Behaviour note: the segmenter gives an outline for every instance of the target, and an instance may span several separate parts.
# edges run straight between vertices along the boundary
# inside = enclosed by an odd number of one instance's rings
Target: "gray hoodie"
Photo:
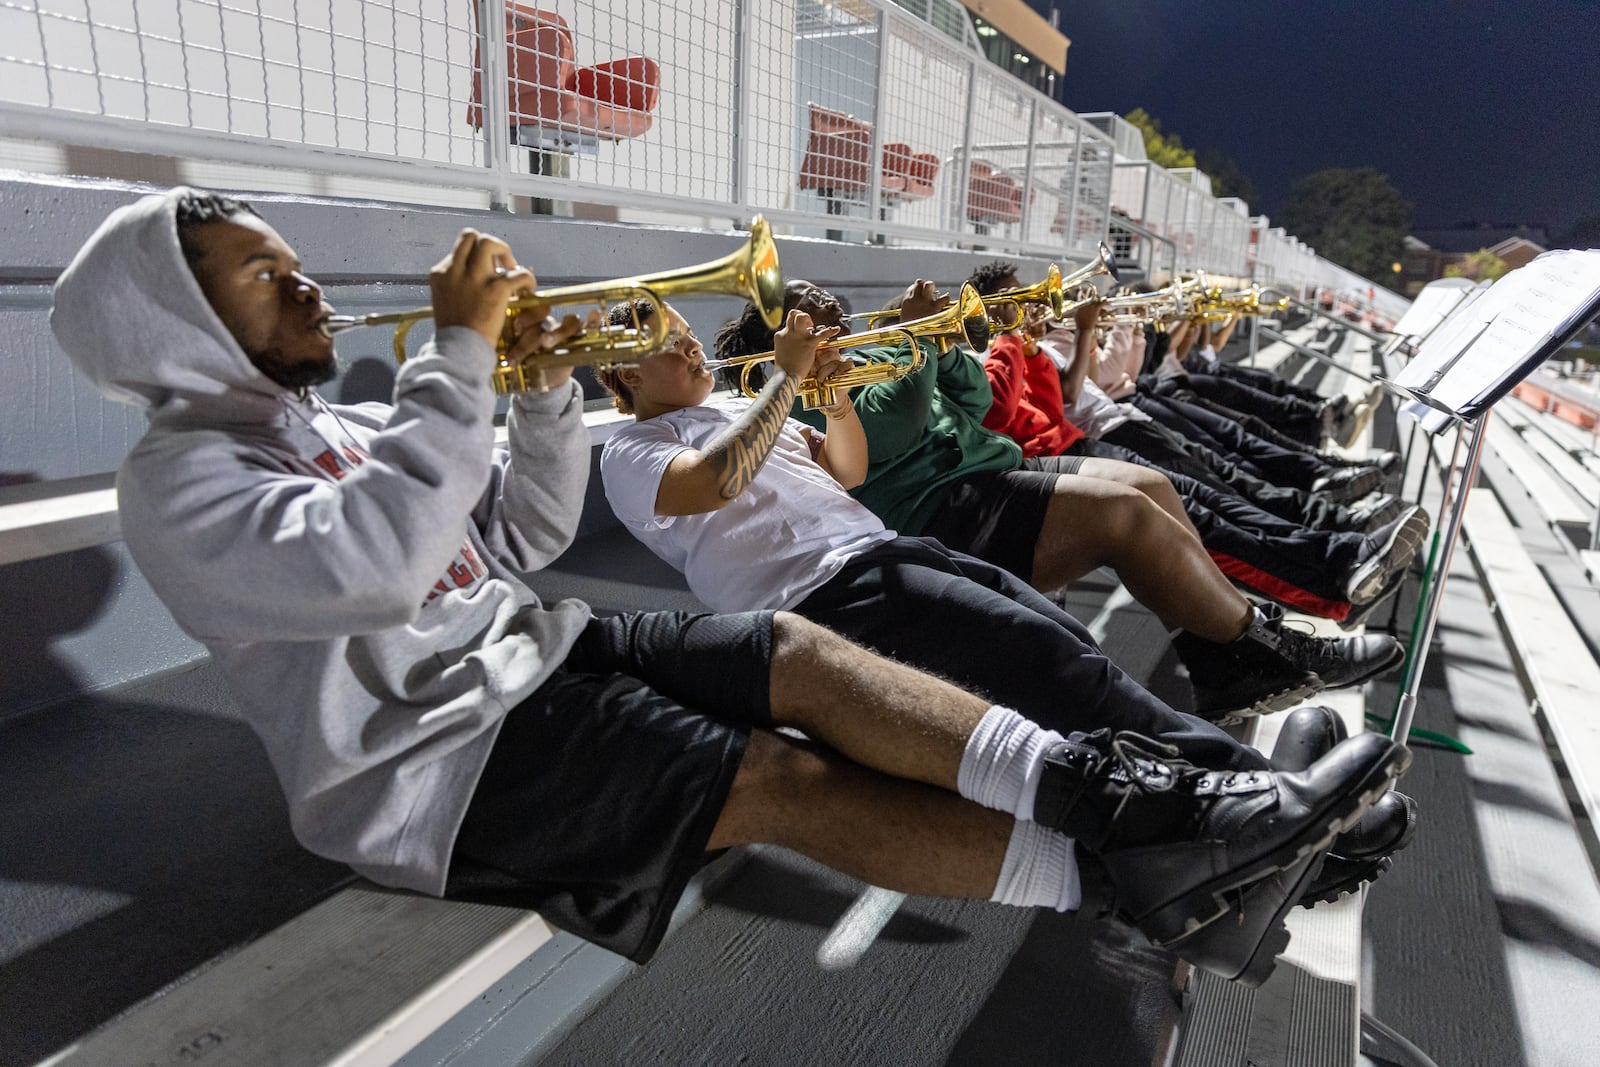
[[[64,351],[107,397],[146,407],[151,425],[120,468],[117,485],[123,536],[137,564],[185,631],[208,646],[269,756],[286,796],[295,833],[304,846],[385,884],[440,894],[459,824],[503,718],[561,664],[590,613],[578,600],[543,606],[517,574],[540,568],[564,550],[576,532],[591,451],[576,384],[512,404],[509,455],[493,448],[492,347],[470,328],[448,328],[397,374],[394,405],[337,406],[283,389],[257,371],[208,304],[181,255],[174,210],[181,189],[117,210],[78,253],[56,286],[51,325]]]

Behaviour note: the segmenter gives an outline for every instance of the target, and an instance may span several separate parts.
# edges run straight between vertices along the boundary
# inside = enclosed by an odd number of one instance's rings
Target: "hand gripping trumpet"
[[[664,299],[677,294],[734,294],[751,299],[770,328],[781,325],[784,284],[770,226],[757,215],[744,246],[722,258],[697,265],[620,279],[539,290],[508,302],[505,325],[496,348],[499,358],[491,377],[494,390],[499,395],[546,389],[546,370],[589,364],[599,368],[632,364],[663,346],[668,336]],[[514,319],[525,312],[543,318],[556,306],[593,304],[601,308],[624,301],[644,301],[654,313],[642,318],[636,314],[631,325],[605,325],[576,334],[560,347],[513,362],[506,356],[515,340]],[[406,337],[414,323],[432,317],[431,306],[406,312],[332,317],[321,326],[329,337],[352,328],[395,324],[394,358],[402,364],[406,359]]]
[[[983,299],[992,320],[1003,329],[1011,329],[1023,321],[1023,305],[1030,303],[1049,304],[1052,319],[1062,320],[1087,303],[1097,300],[1097,296],[1069,301],[1066,294],[1099,275],[1109,275],[1115,282],[1120,280],[1112,251],[1106,242],[1099,242],[1097,258],[1063,277],[1055,263],[1050,265],[1044,279],[1031,285],[998,291]]]
[[[1051,309],[1053,319],[1062,320],[1093,297],[1069,302],[1066,294],[1096,276],[1109,275],[1114,281],[1120,280],[1111,248],[1103,241],[1099,243],[1097,258],[1064,277],[1055,263],[1049,265],[1045,278],[1033,284],[999,291],[981,299],[991,319],[1001,330],[1012,329],[1023,320],[1023,305],[1030,303],[1047,304]],[[894,308],[861,313],[849,317],[867,319],[870,324],[897,319],[899,314]]]
[[[797,390],[803,407],[811,411],[838,403],[838,390],[899,380],[923,367],[926,358],[915,338],[931,339],[943,353],[956,343],[963,343],[979,356],[989,348],[990,326],[984,303],[973,286],[965,284],[956,302],[932,315],[859,334],[839,336],[818,344],[817,351],[839,351],[861,347],[912,341],[913,358],[910,363],[887,361],[859,364],[819,382],[813,375],[802,379]],[[705,368],[711,370],[740,367],[740,392],[753,398],[758,392],[750,376],[757,365],[774,360],[774,351],[721,360],[706,360]]]

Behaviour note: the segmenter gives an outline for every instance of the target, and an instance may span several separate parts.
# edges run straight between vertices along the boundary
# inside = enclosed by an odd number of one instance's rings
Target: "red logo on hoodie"
[[[446,576],[435,583],[424,602],[425,604],[454,589],[468,589],[488,572],[478,557],[469,540],[464,542],[456,558],[447,569]],[[341,449],[348,467],[340,463],[340,456],[329,448],[315,457],[312,461],[320,472],[335,481],[342,480],[350,470],[364,462],[366,455],[353,447],[346,446]]]

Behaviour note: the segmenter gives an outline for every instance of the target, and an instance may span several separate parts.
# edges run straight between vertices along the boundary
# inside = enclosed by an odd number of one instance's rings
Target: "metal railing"
[[[949,33],[947,4],[918,13],[886,0],[72,0],[0,0],[0,137],[162,156],[179,178],[194,160],[436,189],[458,198],[468,189],[492,206],[558,202],[608,205],[619,219],[745,219],[760,211],[787,233],[931,246],[973,246],[1074,260],[1089,258],[1118,210],[1148,262],[1269,281],[1304,292],[1319,287],[1365,292],[1370,283],[1332,266],[1236,201],[1218,201],[1200,172],[1170,171],[1126,154],[1137,149],[1124,121],[1108,115],[1089,122],[986,61],[969,33]]]
[[[497,206],[523,197],[613,205],[624,211],[742,220],[758,211],[800,233],[831,231],[922,244],[976,243],[1018,252],[1087,256],[1106,228],[1111,146],[1102,134],[935,27],[885,0],[618,0],[541,0],[541,4],[478,0],[0,0],[0,136],[482,191]]]

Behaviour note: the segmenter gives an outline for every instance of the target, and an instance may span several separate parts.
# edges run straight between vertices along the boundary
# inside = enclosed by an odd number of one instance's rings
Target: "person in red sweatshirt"
[[[987,428],[1014,438],[1022,448],[1024,457],[1061,455],[1085,436],[1083,432],[1067,418],[1060,372],[1038,345],[1048,321],[1041,305],[1024,305],[1015,327],[994,337],[984,360],[993,395],[991,407],[981,423]],[[1099,308],[1090,302],[1076,310],[1076,328],[1082,336],[1095,330]],[[993,279],[995,288],[1015,288],[1018,282],[1012,274]],[[1076,370],[1080,378],[1085,373],[1087,361],[1075,361],[1086,365]],[[990,264],[995,269],[1008,265]]]

